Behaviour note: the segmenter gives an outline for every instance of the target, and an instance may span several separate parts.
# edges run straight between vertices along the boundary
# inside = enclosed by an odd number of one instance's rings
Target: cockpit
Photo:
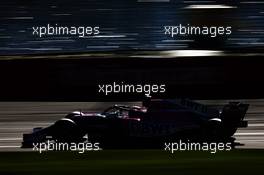
[[[105,115],[105,117],[116,118],[124,119],[127,118],[134,118],[134,115],[132,114],[139,113],[143,113],[143,112],[141,107],[133,106],[134,107],[123,105],[116,105],[112,106],[106,109],[102,114],[103,115]]]

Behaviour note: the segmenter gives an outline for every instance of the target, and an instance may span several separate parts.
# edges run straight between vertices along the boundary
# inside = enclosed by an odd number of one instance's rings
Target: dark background
[[[212,99],[235,98],[239,99],[246,98],[264,98],[263,69],[264,60],[260,56],[244,57],[227,56],[225,57],[199,57],[191,58],[187,57],[175,59],[129,58],[104,58],[76,59],[75,57],[66,59],[27,59],[5,60],[0,60],[0,73],[1,81],[0,92],[1,100],[36,101],[111,101],[123,100],[125,101],[134,100],[140,100],[144,97],[143,94],[137,94],[133,93],[127,94],[122,93],[107,96],[98,93],[98,84],[111,84],[115,81],[121,83],[121,81],[128,84],[166,84],[166,93],[152,96],[159,98],[175,98],[180,97],[202,99]]]

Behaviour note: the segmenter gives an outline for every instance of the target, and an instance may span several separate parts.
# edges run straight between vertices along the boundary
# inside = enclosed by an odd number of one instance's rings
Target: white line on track
[[[11,141],[22,140],[22,138],[0,138],[0,141]]]
[[[264,132],[251,132],[249,133],[236,133],[235,136],[241,136],[254,135],[264,135]]]
[[[22,146],[12,145],[14,146],[8,145],[10,146],[0,146],[0,148],[20,148]]]

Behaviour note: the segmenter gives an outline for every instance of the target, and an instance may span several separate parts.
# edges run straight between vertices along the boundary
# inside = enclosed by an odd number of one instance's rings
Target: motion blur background
[[[5,55],[39,53],[59,53],[99,51],[134,50],[160,50],[205,49],[228,50],[242,52],[262,52],[264,44],[264,1],[232,0],[195,1],[181,0],[77,0],[10,0],[0,1],[0,54]],[[232,26],[232,35],[227,37],[224,36],[213,38],[203,36],[193,37],[187,36],[170,38],[164,35],[164,31],[163,26],[170,25],[180,25],[178,24],[188,25],[186,24],[201,26]],[[32,27],[37,26],[45,26],[48,24],[62,26],[100,26],[100,35],[93,37],[79,38],[75,36],[46,36],[42,38],[32,35]]]

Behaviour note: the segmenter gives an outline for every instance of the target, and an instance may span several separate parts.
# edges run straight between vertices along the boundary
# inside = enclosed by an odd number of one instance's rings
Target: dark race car
[[[34,128],[32,133],[23,135],[22,148],[33,147],[33,143],[42,143],[51,139],[57,142],[70,142],[79,143],[84,141],[84,136],[88,136],[89,142],[99,142],[102,148],[157,148],[164,144],[164,142],[170,142],[178,140],[184,140],[202,142],[226,142],[235,141],[232,137],[236,131],[238,127],[247,127],[247,121],[243,120],[249,105],[236,102],[231,102],[227,104],[220,110],[185,99],[173,100],[149,100],[143,102],[142,107],[134,106],[115,105],[100,113],[91,113],[73,112],[67,115],[50,126],[45,128]]]

